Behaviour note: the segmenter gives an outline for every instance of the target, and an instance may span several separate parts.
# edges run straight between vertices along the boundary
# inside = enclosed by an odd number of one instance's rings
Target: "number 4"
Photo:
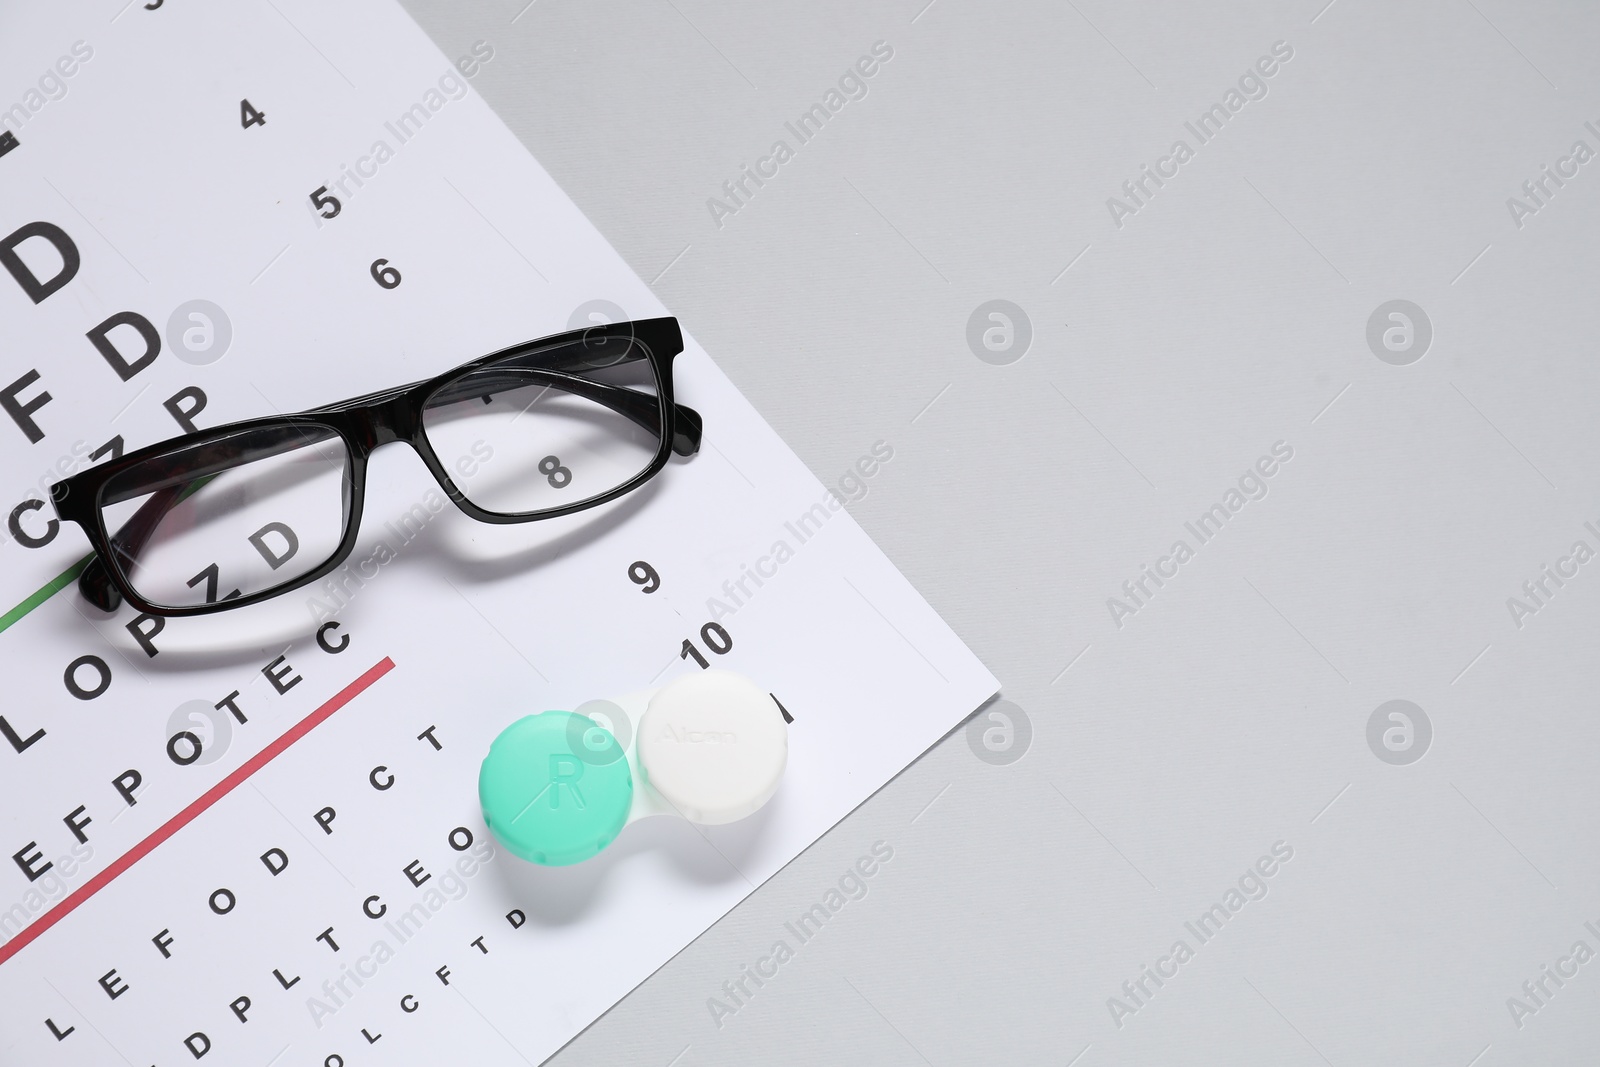
[[[247,99],[241,99],[240,104],[240,115],[241,127],[247,129],[253,125],[266,125],[266,114],[256,110]]]

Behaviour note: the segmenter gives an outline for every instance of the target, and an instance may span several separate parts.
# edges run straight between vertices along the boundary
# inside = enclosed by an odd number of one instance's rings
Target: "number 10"
[[[711,622],[704,625],[700,631],[701,640],[715,655],[726,655],[732,648],[732,638],[719,623]],[[686,660],[691,658],[703,669],[709,669],[710,664],[689,638],[683,640],[679,658]]]

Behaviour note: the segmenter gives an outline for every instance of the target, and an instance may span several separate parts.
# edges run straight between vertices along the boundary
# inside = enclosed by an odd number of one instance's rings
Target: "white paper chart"
[[[998,685],[690,339],[675,368],[678,398],[704,414],[705,447],[614,505],[524,527],[477,524],[454,510],[408,448],[383,449],[372,460],[360,541],[346,568],[266,605],[193,620],[101,612],[80,600],[73,580],[88,542],[52,517],[47,486],[63,475],[191,428],[308,407],[423,378],[502,346],[592,322],[667,313],[472,90],[472,78],[495,59],[492,41],[446,57],[388,0],[8,4],[0,19],[0,515],[0,1064],[337,1064],[532,1063],[549,1056],[993,694]],[[775,799],[754,818],[711,829],[664,817],[633,824],[597,858],[569,868],[536,868],[495,847],[477,808],[476,769],[495,733],[521,715],[640,690],[701,669],[697,657],[757,679],[791,712],[789,770]],[[864,457],[889,458],[889,443],[861,442]],[[618,166],[649,165],[619,147]]]

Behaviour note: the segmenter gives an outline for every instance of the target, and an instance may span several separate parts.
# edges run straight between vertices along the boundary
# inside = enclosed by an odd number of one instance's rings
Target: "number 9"
[[[644,561],[635,561],[628,569],[629,578],[634,584],[639,585],[644,593],[649,594],[655,592],[660,586],[660,577],[658,573],[651,565]]]

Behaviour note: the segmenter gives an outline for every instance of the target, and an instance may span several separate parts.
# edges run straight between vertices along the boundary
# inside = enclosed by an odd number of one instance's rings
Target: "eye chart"
[[[508,344],[596,322],[668,313],[472,91],[472,78],[495,59],[492,41],[447,57],[386,0],[114,1],[6,7],[0,29],[0,657],[0,1063],[314,1065],[537,1062],[554,1052],[994,693],[998,685],[690,339],[675,366],[677,398],[705,416],[705,446],[620,501],[567,518],[513,527],[475,523],[455,511],[407,447],[384,448],[372,459],[359,546],[331,579],[248,609],[186,620],[99,611],[80,600],[74,581],[88,543],[52,517],[47,486],[78,469],[193,428],[310,407],[421,379]],[[597,858],[564,869],[526,865],[495,845],[477,809],[477,766],[498,730],[524,714],[647,690],[709,665],[740,672],[774,692],[790,716],[788,772],[775,798],[753,818],[714,828],[660,817],[633,824]],[[863,464],[888,460],[890,445],[863,441]],[[617,166],[648,165],[619,145]]]

